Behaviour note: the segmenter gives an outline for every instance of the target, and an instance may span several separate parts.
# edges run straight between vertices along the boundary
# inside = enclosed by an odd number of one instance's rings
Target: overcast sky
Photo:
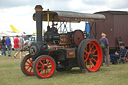
[[[34,11],[35,5],[43,5],[41,6],[45,9],[44,10],[50,9],[48,10],[57,10],[70,11],[81,12],[88,13],[92,13],[100,11],[112,10],[127,11],[128,11],[128,0],[0,0],[0,31],[11,31],[10,24],[11,24],[19,30],[29,32],[27,31],[32,31],[36,30],[36,25],[34,20],[33,22],[32,16],[35,11],[35,9]],[[82,30],[84,28],[84,24],[83,26]],[[45,28],[46,30],[46,27]]]

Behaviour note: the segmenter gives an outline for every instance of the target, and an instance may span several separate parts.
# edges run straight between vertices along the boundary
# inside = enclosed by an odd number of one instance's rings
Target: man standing
[[[5,41],[5,42],[7,46],[8,56],[11,56],[12,48],[11,43],[11,39],[10,41],[9,35],[8,35]]]
[[[23,34],[20,38],[20,43],[19,41],[20,45],[20,59],[22,55],[22,53],[24,50],[23,51],[24,41],[24,36]]]
[[[2,51],[1,55],[3,56],[4,54],[6,57],[6,48],[5,37],[3,35],[2,44]]]
[[[108,67],[110,65],[110,58],[109,58],[109,42],[108,42],[108,39],[106,38],[106,34],[104,33],[101,34],[101,36],[102,38],[99,40],[100,46],[102,44],[104,45],[104,47],[102,47],[102,51],[103,51],[102,64],[101,65],[103,66],[104,61]],[[106,62],[105,61],[106,61]]]
[[[1,52],[2,46],[2,41],[0,37],[0,52]],[[1,53],[0,54],[1,56]]]
[[[19,43],[18,34],[15,39],[14,37],[14,46],[15,52],[14,57],[17,58],[17,54],[18,55],[20,50],[19,47]]]

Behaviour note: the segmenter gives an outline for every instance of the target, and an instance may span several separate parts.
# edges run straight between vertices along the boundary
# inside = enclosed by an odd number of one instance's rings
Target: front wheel
[[[33,66],[32,58],[29,54],[25,56],[21,62],[21,71],[27,76],[35,75],[34,74],[33,69],[32,65]]]
[[[47,78],[51,77],[54,73],[56,68],[56,64],[54,59],[50,56],[46,55],[42,55],[38,57],[35,61],[33,67],[35,75],[39,78]]]

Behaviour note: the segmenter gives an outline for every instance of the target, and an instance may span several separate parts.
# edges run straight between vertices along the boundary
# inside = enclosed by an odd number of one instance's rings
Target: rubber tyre
[[[80,57],[80,51],[82,46],[85,41],[85,40],[86,39],[82,40],[78,47],[77,52],[77,61],[78,65],[80,68],[81,70],[82,68],[81,65],[82,67],[80,60],[79,55]]]

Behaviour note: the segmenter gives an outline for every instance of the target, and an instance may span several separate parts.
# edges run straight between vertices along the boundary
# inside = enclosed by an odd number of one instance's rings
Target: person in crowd
[[[20,38],[20,43],[19,41],[20,45],[20,58],[22,58],[22,52],[24,51],[23,47],[24,47],[24,36],[23,34]],[[24,52],[24,53],[25,53],[26,52]]]
[[[20,51],[19,44],[19,39],[18,34],[14,39],[14,46],[15,52],[14,56],[16,59]]]
[[[106,39],[106,34],[104,33],[101,34],[101,39],[99,40],[100,46],[101,44],[104,45],[100,48],[102,48],[102,52],[103,54],[101,66],[103,66],[104,61],[106,65],[109,66],[110,64],[109,51],[109,42],[107,38]]]
[[[121,44],[120,47],[120,51],[116,51],[115,54],[110,54],[110,60],[112,63],[113,64],[118,64],[118,59],[121,57],[125,57],[125,55],[127,51],[127,49],[126,49],[124,44]]]
[[[12,49],[11,40],[9,36],[10,35],[8,35],[5,41],[5,42],[7,46],[8,56],[11,56]]]
[[[2,51],[1,55],[3,56],[4,54],[6,57],[6,48],[5,37],[3,35],[2,44]]]
[[[0,56],[1,54],[2,44],[1,46],[2,41],[0,37]]]

